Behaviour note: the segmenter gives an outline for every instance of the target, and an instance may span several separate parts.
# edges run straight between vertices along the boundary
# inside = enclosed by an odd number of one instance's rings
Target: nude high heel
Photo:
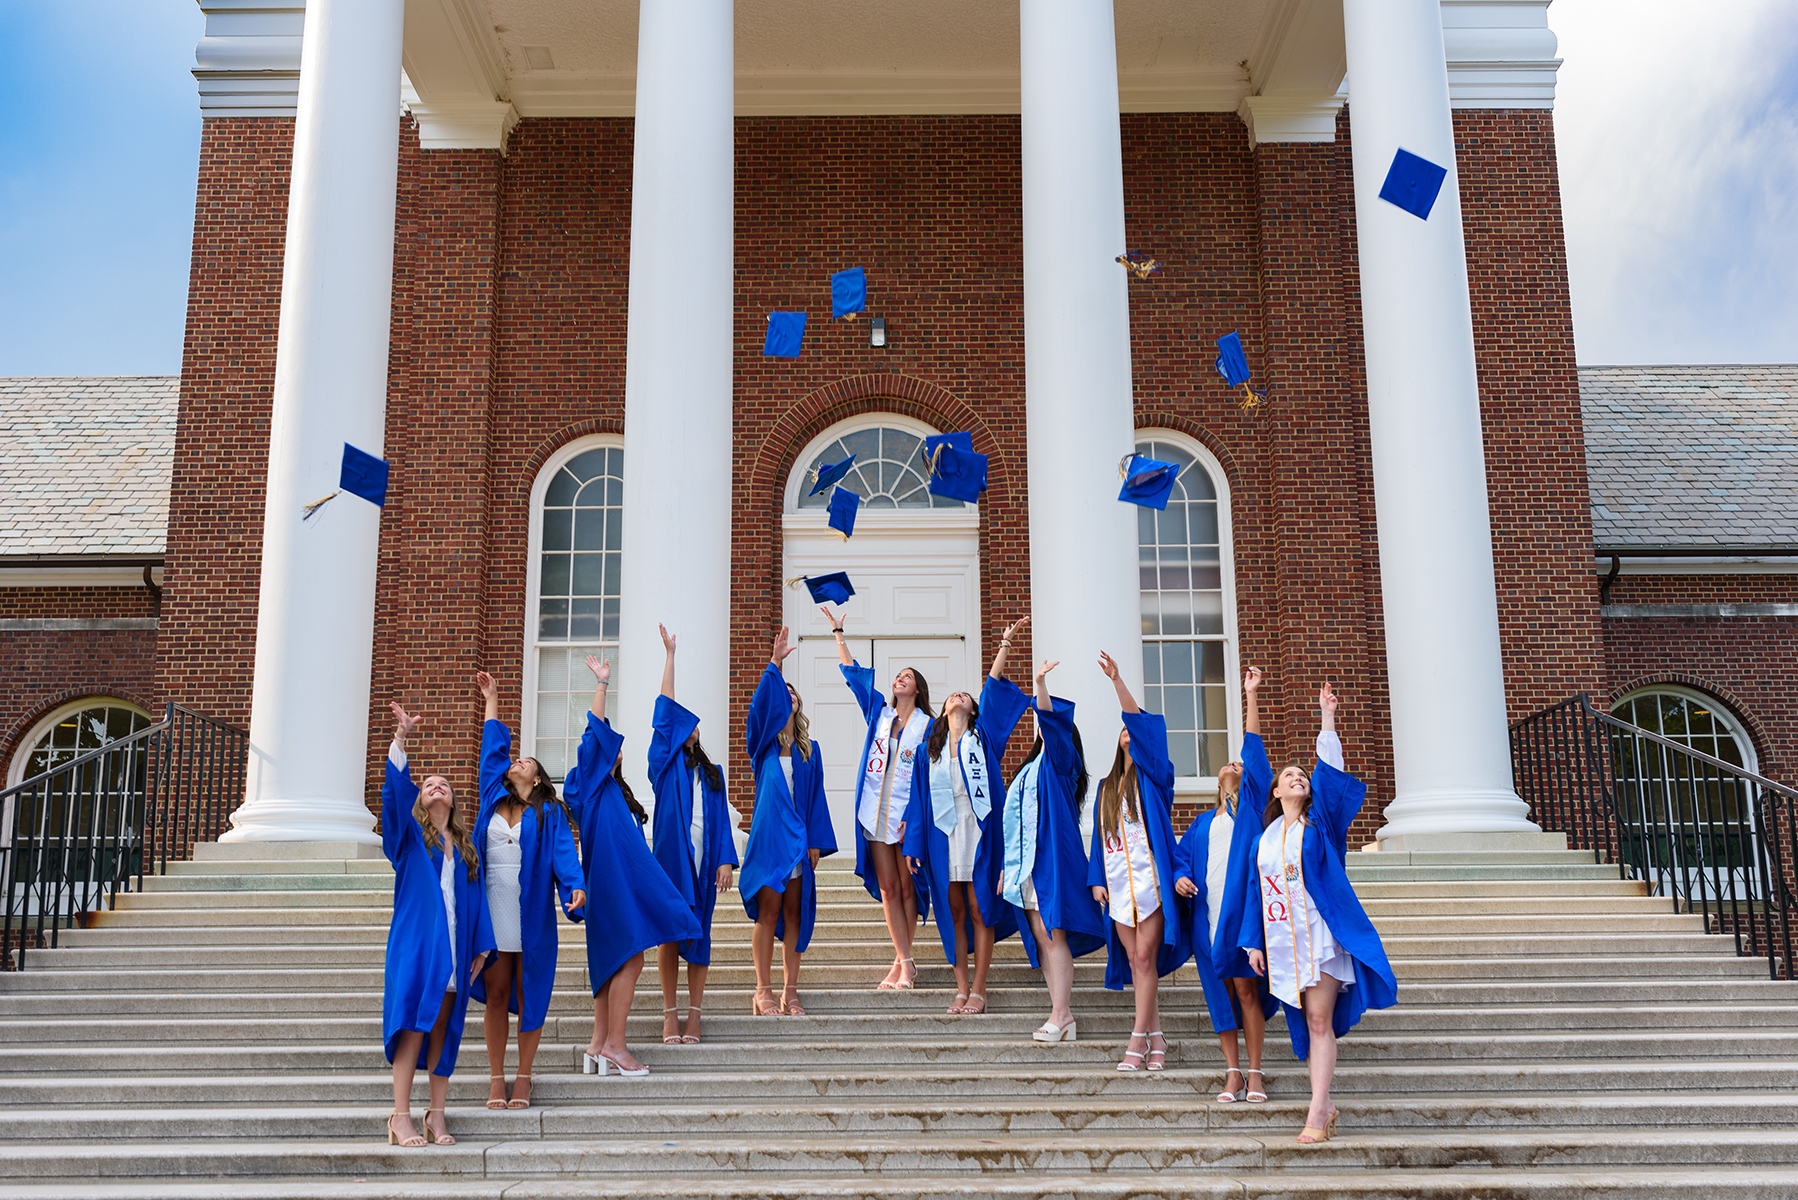
[[[486,1102],[486,1107],[490,1110],[498,1110],[505,1109],[508,1105],[508,1101],[505,1096],[504,1078],[503,1074],[492,1074],[489,1082],[500,1082],[502,1086],[499,1090],[501,1094],[498,1098],[491,1095]],[[490,1086],[490,1093],[494,1090]]]
[[[675,1023],[678,1031],[673,1035],[664,1034],[663,1039],[664,1044],[671,1045],[682,1043],[682,1038],[678,1030],[679,1026],[678,1016],[676,1016]],[[677,1014],[677,1006],[669,1006],[664,1009],[665,1022],[669,1014]]]
[[[444,1122],[447,1127],[447,1118],[446,1110],[441,1108],[428,1108],[423,1127],[425,1139],[430,1144],[450,1146],[456,1144],[456,1139],[447,1133],[447,1129],[441,1134],[436,1133],[430,1126],[428,1122],[429,1115],[434,1112],[444,1114]]]
[[[410,1110],[403,1114],[398,1110],[394,1110],[387,1119],[388,1146],[421,1147],[427,1144],[426,1137],[416,1133],[402,1140],[392,1126],[392,1120],[404,1114],[410,1120]]]

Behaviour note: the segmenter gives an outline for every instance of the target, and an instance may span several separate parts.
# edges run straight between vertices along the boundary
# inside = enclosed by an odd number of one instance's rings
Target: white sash
[[[958,825],[959,818],[954,796],[952,770],[959,770],[970,804],[979,820],[984,822],[991,810],[991,794],[983,747],[978,737],[971,728],[960,738],[955,763],[934,762],[930,766],[930,783],[933,823],[947,836],[953,834]]]

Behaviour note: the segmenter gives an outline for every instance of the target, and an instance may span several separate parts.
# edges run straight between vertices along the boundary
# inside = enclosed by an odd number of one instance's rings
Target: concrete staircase
[[[1401,1006],[1368,1016],[1340,1048],[1338,1139],[1317,1147],[1295,1144],[1309,1089],[1277,1019],[1269,1034],[1270,1104],[1216,1104],[1222,1062],[1189,968],[1164,985],[1164,1024],[1175,1043],[1164,1075],[1120,1075],[1112,1069],[1131,1025],[1127,996],[1100,989],[1101,958],[1079,964],[1075,1002],[1082,1041],[1043,1047],[1028,1038],[1047,1006],[1015,940],[1001,944],[984,1017],[947,1017],[951,978],[930,928],[919,938],[919,991],[875,992],[890,959],[878,910],[842,865],[821,873],[819,928],[801,982],[809,1018],[752,1018],[748,928],[734,894],[719,902],[704,1044],[663,1047],[653,961],[640,986],[631,1040],[654,1074],[640,1081],[579,1076],[578,1055],[592,1028],[581,937],[569,927],[529,1111],[489,1112],[479,1006],[473,1006],[450,1101],[454,1148],[389,1149],[381,1131],[391,1086],[379,1046],[382,960],[392,887],[388,864],[343,845],[201,846],[199,860],[181,864],[0,980],[0,1197],[265,1197],[937,1196],[1228,1197],[1798,1197],[1798,987],[1768,981],[1764,961],[1736,959],[1733,944],[1581,854],[1352,854],[1351,874],[1400,974]]]

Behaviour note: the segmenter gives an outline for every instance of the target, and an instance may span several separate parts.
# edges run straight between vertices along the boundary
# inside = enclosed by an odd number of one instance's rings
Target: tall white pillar
[[[701,718],[701,734],[714,761],[727,766],[730,629],[734,238],[734,90],[732,0],[641,0],[639,22],[625,397],[624,499],[617,725],[626,738],[624,766],[633,783],[643,779],[653,709],[664,661],[656,624],[663,623],[679,638],[677,698]],[[646,807],[653,798],[636,788]]]
[[[1415,0],[1344,0],[1359,262],[1396,790],[1379,837],[1391,848],[1431,835],[1538,832],[1512,783],[1481,421],[1454,141],[1439,5]],[[1400,148],[1448,170],[1426,220],[1381,199],[1379,193]]]
[[[1109,768],[1120,723],[1115,691],[1094,664],[1100,649],[1112,653],[1135,694],[1141,697],[1142,663],[1136,508],[1117,501],[1119,457],[1131,452],[1135,442],[1127,277],[1115,258],[1126,250],[1113,6],[1106,0],[1025,0],[1020,4],[1022,187],[1027,439],[1032,590],[1032,643],[1036,656],[1062,660],[1050,679],[1053,692],[1075,701],[1090,770],[1099,775]]]
[[[246,797],[223,841],[346,840],[378,844],[364,794],[380,509],[345,492],[302,523],[302,506],[338,489],[345,443],[375,455],[382,454],[392,287],[403,0],[308,0],[305,15],[271,424]]]

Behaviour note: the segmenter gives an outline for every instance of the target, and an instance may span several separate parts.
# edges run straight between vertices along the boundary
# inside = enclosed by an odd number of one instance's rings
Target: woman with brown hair
[[[476,853],[447,779],[440,775],[426,776],[422,790],[413,782],[404,744],[420,723],[396,702],[389,702],[397,724],[386,765],[381,814],[383,848],[395,871],[394,902],[384,969],[383,1036],[386,1059],[392,1064],[394,1107],[387,1120],[388,1145],[455,1144],[446,1127],[447,1086],[457,1060],[471,982],[494,947]],[[422,1136],[411,1123],[410,1099],[416,1068],[430,1070],[430,1097]]]
[[[1174,890],[1175,845],[1170,821],[1174,774],[1168,755],[1166,722],[1161,716],[1141,711],[1110,655],[1101,652],[1098,663],[1118,694],[1124,724],[1111,768],[1098,787],[1087,881],[1095,899],[1111,917],[1105,986],[1115,991],[1132,984],[1135,995],[1135,1026],[1117,1071],[1165,1070],[1167,1043],[1161,1027],[1158,1000],[1158,979],[1178,968],[1190,954],[1188,927]]]

